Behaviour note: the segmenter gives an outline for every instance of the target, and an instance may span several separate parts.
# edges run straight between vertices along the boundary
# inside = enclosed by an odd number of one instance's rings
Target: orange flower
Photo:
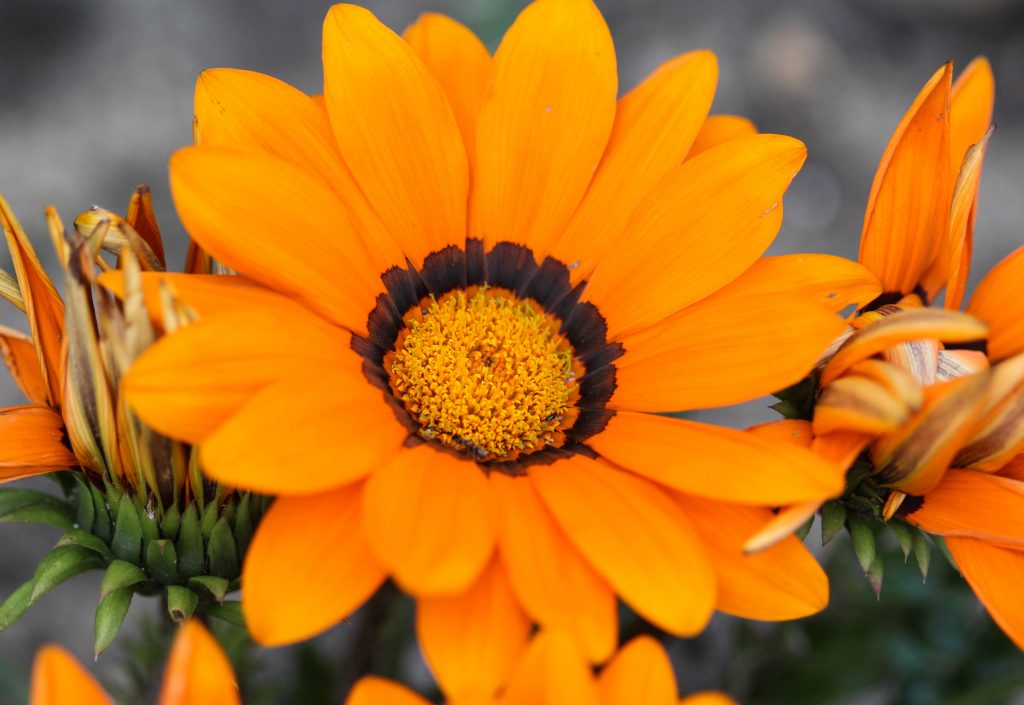
[[[240,700],[231,667],[226,656],[217,642],[199,622],[189,621],[180,628],[170,654],[159,699],[159,705],[240,705]],[[113,701],[69,653],[60,647],[51,645],[41,649],[36,657],[32,675],[30,705],[112,705]]]
[[[707,117],[718,73],[714,56],[704,51],[679,55],[618,101],[614,47],[602,17],[589,0],[539,0],[521,13],[493,58],[467,29],[445,17],[426,15],[400,39],[360,7],[335,5],[324,22],[325,93],[322,102],[260,73],[220,70],[203,73],[195,95],[199,144],[171,158],[172,192],[185,226],[206,252],[245,277],[152,276],[148,287],[166,280],[202,319],[167,338],[139,360],[126,379],[131,403],[154,428],[202,446],[203,467],[224,483],[280,496],[257,532],[244,568],[244,608],[252,635],[266,645],[306,639],[352,613],[389,577],[418,599],[418,636],[443,688],[454,697],[490,697],[526,643],[531,623],[567,630],[594,663],[607,659],[616,644],[616,596],[669,633],[688,636],[702,630],[714,609],[760,619],[788,619],[818,611],[828,599],[825,577],[798,541],[783,543],[767,556],[744,557],[741,540],[770,515],[765,505],[820,499],[840,492],[842,480],[811,452],[724,429],[650,413],[733,404],[787,385],[803,376],[843,323],[804,296],[787,291],[775,270],[753,267],[780,227],[783,194],[804,160],[804,145],[788,137],[750,134],[746,123]],[[804,259],[775,258],[792,271]]]
[[[534,638],[519,662],[502,692],[494,698],[474,702],[487,705],[736,705],[731,698],[719,692],[703,692],[679,699],[672,664],[660,643],[648,636],[637,637],[621,648],[596,677],[571,638],[561,633],[543,632]],[[346,700],[346,705],[427,705],[427,701],[400,685],[377,677],[367,677],[359,681]]]

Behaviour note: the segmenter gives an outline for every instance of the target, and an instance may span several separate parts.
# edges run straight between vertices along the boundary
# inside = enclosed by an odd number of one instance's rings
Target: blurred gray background
[[[876,165],[896,124],[924,81],[948,58],[962,68],[974,55],[987,54],[997,75],[996,130],[985,165],[972,282],[1024,240],[1024,3],[1014,0],[789,0],[774,2],[733,0],[606,0],[599,2],[615,38],[623,91],[674,54],[697,48],[712,48],[720,58],[721,79],[713,112],[740,113],[753,119],[762,131],[792,134],[808,143],[810,159],[787,196],[785,226],[772,252],[815,251],[855,257],[865,202]],[[166,170],[167,155],[191,140],[192,92],[196,75],[206,67],[235,67],[267,72],[312,93],[321,91],[320,30],[329,3],[307,0],[0,0],[0,188],[42,253],[52,263],[42,217],[44,205],[53,203],[67,220],[94,203],[122,212],[136,183],[151,185],[174,268],[180,267],[184,237],[169,199]],[[61,587],[0,638],[0,677],[25,675],[37,646],[52,640],[66,645],[87,662],[99,575],[87,575]],[[450,14],[476,30],[492,48],[524,3],[510,0],[388,0],[366,3],[385,23],[400,30],[426,9]],[[55,533],[32,527],[0,525],[0,597],[31,576],[32,567],[57,537]],[[706,418],[742,425],[761,415],[747,410],[710,414]],[[0,406],[21,402],[15,387],[0,374]],[[878,689],[843,703],[897,702]],[[0,323],[26,329],[21,315],[4,305]],[[707,641],[710,652],[728,650],[729,638]],[[727,661],[721,653],[703,665],[713,671]],[[110,675],[116,667],[107,658],[95,668]],[[321,642],[328,651],[343,635],[331,634]],[[137,604],[129,618],[138,620],[148,606]],[[9,257],[0,252],[0,267],[11,272]],[[686,682],[700,685],[701,675],[689,671]]]

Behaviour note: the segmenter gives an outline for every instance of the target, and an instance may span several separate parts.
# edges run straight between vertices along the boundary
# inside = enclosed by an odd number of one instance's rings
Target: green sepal
[[[31,579],[17,588],[0,606],[0,632],[3,632],[21,617],[31,604],[30,600],[34,585],[34,579]]]
[[[214,528],[220,518],[215,505],[210,504],[203,510],[200,520],[200,527],[203,538],[208,540],[211,535]]]
[[[822,506],[821,513],[821,541],[823,546],[831,542],[842,529],[846,521],[847,512],[845,506],[840,502],[833,500],[827,502]]]
[[[246,628],[246,625],[241,607],[241,603],[237,601],[228,601],[221,604],[209,604],[204,607],[204,613],[222,620],[239,627]]]
[[[188,588],[182,586],[172,585],[167,587],[167,603],[168,613],[173,621],[180,624],[190,618],[198,605],[199,601],[198,597]]]
[[[73,528],[74,524],[71,509],[67,503],[51,495],[32,490],[18,488],[0,489],[0,522],[11,523],[27,523],[51,525],[64,529]]]
[[[76,504],[75,519],[77,527],[84,532],[92,532],[96,514],[96,510],[88,484],[84,479],[78,479],[78,490],[75,499]]]
[[[210,574],[229,579],[239,574],[239,561],[235,542],[227,518],[223,516],[215,525],[209,536],[208,551]]]
[[[176,543],[179,575],[184,578],[189,578],[205,573],[205,565],[204,544],[195,503],[191,503],[182,516],[181,523]]]
[[[950,550],[944,537],[939,535],[931,535],[931,539],[939,549],[940,553],[944,556],[948,563],[957,573],[961,572],[953,555]]]
[[[58,541],[57,546],[72,545],[77,545],[92,550],[107,561],[113,560],[113,555],[107,544],[92,534],[80,529],[69,529]]]
[[[229,590],[230,584],[228,580],[224,578],[210,575],[192,577],[188,581],[188,586],[194,590],[199,589],[213,597],[218,603],[223,602],[225,596]]]
[[[160,538],[160,529],[155,514],[136,503],[136,510],[139,522],[144,545],[159,538]]]
[[[114,592],[125,589],[130,589],[147,579],[145,572],[136,565],[122,560],[114,560],[108,567],[105,573],[101,584],[100,597],[101,601]]]
[[[248,493],[243,493],[238,503],[234,518],[234,534],[237,545],[236,547],[239,556],[245,556],[254,530],[254,526],[252,518],[252,508],[251,495]]]
[[[143,535],[138,512],[131,498],[123,497],[119,503],[111,546],[113,553],[117,558],[137,564],[141,560]]]
[[[94,655],[97,659],[110,645],[120,630],[131,603],[134,592],[133,587],[125,587],[113,591],[103,597],[97,605],[94,622]]]
[[[931,550],[927,538],[922,532],[917,532],[914,538],[912,550],[918,567],[921,573],[923,581],[926,581],[929,568]]]
[[[104,560],[92,550],[78,545],[64,545],[55,547],[41,560],[36,569],[33,588],[29,600],[29,605],[33,604],[41,597],[58,585],[83,572],[103,568],[105,564]]]
[[[168,539],[172,541],[176,539],[181,520],[180,513],[177,504],[173,504],[164,514],[160,521],[160,533],[163,538]]]
[[[913,549],[915,530],[904,522],[893,519],[888,522],[887,525],[896,538],[903,552],[905,563]]]
[[[794,535],[801,541],[803,541],[812,529],[816,517],[812,516],[794,531]]]
[[[862,571],[867,575],[876,556],[876,539],[871,527],[866,521],[857,517],[849,517],[848,524],[854,551]]]
[[[880,599],[880,595],[884,574],[884,568],[881,555],[876,553],[873,560],[866,573],[867,578],[875,595],[876,599]]]
[[[91,484],[87,484],[88,490],[92,498],[95,511],[92,532],[102,540],[109,543],[113,534],[113,527],[110,516],[110,510],[108,505],[106,496],[97,488]]]
[[[148,543],[146,550],[146,565],[149,575],[158,582],[165,585],[170,585],[178,581],[178,563],[176,550],[173,542],[165,538]]]

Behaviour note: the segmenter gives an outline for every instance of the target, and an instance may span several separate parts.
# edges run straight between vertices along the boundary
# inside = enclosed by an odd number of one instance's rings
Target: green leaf
[[[206,562],[203,538],[200,527],[196,505],[192,502],[182,516],[176,547],[178,559],[178,572],[184,579],[205,573],[205,566]]]
[[[138,514],[133,501],[125,496],[119,503],[111,546],[112,551],[117,558],[136,564],[141,561],[142,541],[142,531]]]
[[[812,529],[816,517],[812,516],[794,531],[794,535],[801,541],[803,541]]]
[[[131,587],[125,587],[109,593],[103,597],[97,605],[94,623],[94,654],[97,659],[110,645],[120,630],[130,605],[134,592]]]
[[[221,577],[207,575],[190,578],[188,581],[189,586],[194,590],[198,589],[207,593],[218,602],[223,602],[225,596],[229,590],[230,584],[228,580]]]
[[[105,564],[104,560],[92,550],[78,545],[64,545],[55,547],[41,560],[37,567],[34,578],[34,584],[29,601],[30,605],[58,585],[71,578],[85,571],[103,568]]]
[[[172,620],[177,623],[181,623],[188,619],[192,615],[199,603],[198,597],[187,587],[172,585],[167,588],[167,600],[168,612]]]
[[[34,584],[34,579],[31,579],[17,588],[0,606],[0,632],[4,631],[21,617],[31,604],[30,600]]]
[[[943,537],[938,535],[931,535],[932,540],[938,548],[949,564],[957,573],[961,572],[954,557],[948,547],[948,545]]]
[[[210,604],[204,607],[204,613],[221,619],[239,627],[246,628],[245,622],[241,607],[241,603],[237,601],[229,601],[222,604]]]
[[[912,550],[923,580],[927,580],[930,560],[930,547],[926,537],[922,532],[917,532],[914,538]]]
[[[100,597],[101,601],[113,592],[124,589],[131,588],[147,579],[145,572],[134,564],[121,560],[114,560],[108,567],[104,575],[101,586]]]
[[[913,548],[915,530],[905,523],[892,518],[887,524],[892,533],[894,534],[901,547],[906,562]]]
[[[848,523],[854,550],[859,564],[864,573],[868,574],[876,554],[876,540],[871,526],[865,521],[857,517],[850,517]]]
[[[45,524],[65,529],[73,528],[74,524],[71,508],[66,502],[53,496],[38,491],[18,488],[0,489],[0,522]]]
[[[226,517],[222,517],[215,525],[209,537],[208,554],[211,574],[228,579],[235,577],[239,571],[239,561],[233,535]]]
[[[201,531],[204,538],[208,540],[219,518],[216,506],[211,505],[207,505],[202,513],[200,520]]]
[[[822,545],[826,545],[833,540],[843,527],[845,523],[847,514],[845,506],[840,502],[834,500],[825,503],[822,507],[821,512],[821,539]]]
[[[142,536],[145,543],[161,538],[159,528],[155,514],[149,509],[136,502],[135,507],[139,519]]]
[[[149,542],[146,551],[146,566],[151,577],[158,582],[165,585],[174,584],[178,579],[178,562],[175,547],[172,541],[165,539]]]
[[[77,545],[94,551],[108,561],[113,560],[113,555],[107,544],[92,534],[79,529],[71,529],[66,532],[57,543],[58,546],[67,545]]]
[[[252,518],[251,495],[247,493],[242,494],[238,504],[234,519],[234,534],[237,544],[237,549],[239,557],[244,557],[247,551],[254,529],[254,524]]]

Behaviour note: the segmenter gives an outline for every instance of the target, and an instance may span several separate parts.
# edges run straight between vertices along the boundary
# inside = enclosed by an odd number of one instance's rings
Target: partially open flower
[[[128,407],[121,387],[122,376],[135,359],[162,335],[191,320],[192,314],[165,291],[159,324],[152,322],[142,299],[141,272],[163,270],[163,252],[146,188],[134,192],[126,219],[97,208],[78,216],[74,232],[66,233],[53,209],[47,213],[51,236],[65,275],[65,297],[61,297],[41,266],[30,243],[5,203],[0,202],[0,217],[16,271],[1,293],[26,313],[32,337],[8,329],[0,330],[0,352],[30,404],[0,410],[0,479],[5,481],[62,470],[66,501],[30,489],[0,488],[0,519],[50,523],[67,531],[56,546],[40,563],[35,574],[0,607],[0,629],[4,629],[57,584],[87,569],[106,569],[96,616],[96,651],[101,653],[116,635],[134,593],[164,593],[171,618],[181,622],[199,608],[237,620],[237,608],[222,603],[227,592],[237,589],[242,558],[266,500],[222,487],[202,475],[196,450],[152,431]],[[123,274],[127,294],[119,300],[95,282],[99,273],[115,267]],[[113,266],[102,255],[104,249],[117,255]]]

